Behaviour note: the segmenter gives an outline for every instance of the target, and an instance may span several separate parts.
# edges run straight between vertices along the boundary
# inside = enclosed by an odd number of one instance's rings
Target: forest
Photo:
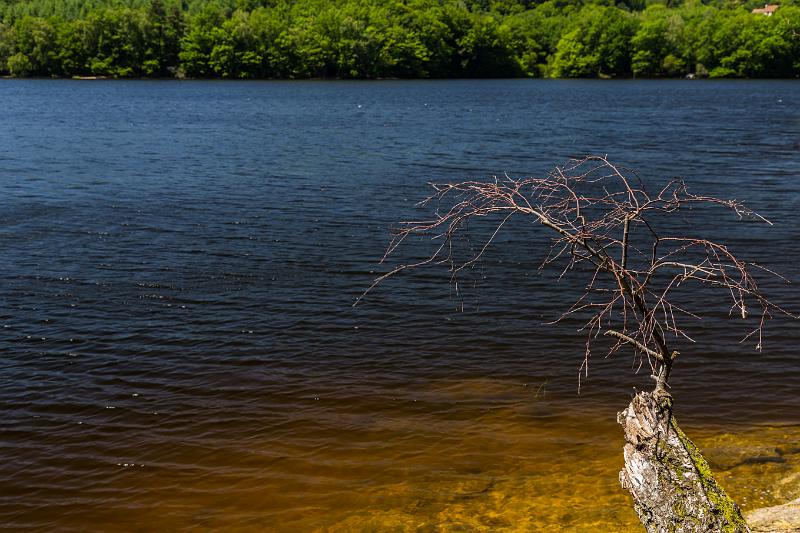
[[[721,78],[792,78],[800,75],[800,4],[787,0],[770,16],[750,12],[764,4],[757,1],[717,0],[625,0],[617,4],[610,0],[299,0],[0,0],[0,75],[16,77],[149,77],[259,79],[362,78],[474,78],[499,77],[608,78],[704,77]]]

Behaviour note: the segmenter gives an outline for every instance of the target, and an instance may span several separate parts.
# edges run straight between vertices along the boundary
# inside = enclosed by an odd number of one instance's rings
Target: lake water
[[[736,221],[735,217],[698,213],[694,225],[726,240],[737,251],[800,283],[800,85],[795,81],[568,81],[206,82],[0,80],[0,469],[0,525],[39,531],[419,531],[637,531],[637,520],[616,476],[622,462],[622,434],[614,419],[636,388],[652,386],[629,353],[593,360],[577,394],[584,338],[573,325],[545,326],[576,296],[577,284],[536,268],[543,258],[543,233],[527,225],[509,228],[455,295],[445,268],[431,268],[389,280],[354,308],[353,301],[386,266],[379,265],[392,223],[419,216],[428,181],[539,175],[577,155],[606,154],[656,183],[681,174],[695,191],[742,199],[775,223],[771,227]],[[800,468],[800,329],[796,320],[777,319],[768,324],[764,352],[738,341],[751,323],[710,318],[700,324],[697,345],[682,344],[672,383],[679,421],[707,454],[723,486],[748,509],[800,495],[786,477]],[[797,285],[765,282],[775,300],[799,311]]]

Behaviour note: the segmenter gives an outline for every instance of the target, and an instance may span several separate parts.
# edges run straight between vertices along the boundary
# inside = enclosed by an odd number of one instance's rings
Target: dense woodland
[[[689,75],[720,77],[797,77],[800,73],[800,0],[786,0],[772,17],[750,12],[761,3],[730,0],[665,0],[667,4],[650,0],[547,0],[542,2],[515,0],[0,0],[0,74],[14,76],[200,77],[205,78],[393,78],[508,77],[679,77]]]

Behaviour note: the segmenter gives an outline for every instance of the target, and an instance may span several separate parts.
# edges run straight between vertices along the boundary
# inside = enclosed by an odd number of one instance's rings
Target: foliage
[[[800,9],[789,0],[771,17],[749,13],[754,4],[742,6],[720,0],[675,2],[587,0],[387,0],[145,0],[0,0],[0,74],[19,76],[75,76],[98,75],[114,77],[171,76],[242,78],[535,77],[670,77],[709,73],[714,77],[796,77],[800,72]]]
[[[635,22],[630,14],[616,7],[586,6],[579,14],[574,28],[563,36],[558,43],[551,71],[555,77],[604,77],[628,75],[630,71],[630,43],[635,31]]]
[[[679,76],[687,73],[687,63],[680,50],[685,23],[683,18],[659,4],[653,4],[643,14],[643,19],[631,41],[632,63],[631,67],[633,75],[646,77],[669,76]]]

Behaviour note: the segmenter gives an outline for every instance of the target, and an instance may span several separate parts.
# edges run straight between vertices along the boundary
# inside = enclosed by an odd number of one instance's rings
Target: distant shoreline
[[[619,77],[609,78],[593,77],[575,78],[563,77],[559,78],[551,77],[538,78],[526,77],[461,77],[439,78],[410,77],[406,78],[392,77],[380,78],[244,78],[197,77],[149,76],[132,77],[92,76],[19,76],[1,75],[0,80],[59,80],[82,81],[173,81],[177,82],[196,81],[243,82],[261,82],[265,81],[288,82],[339,82],[343,81],[354,82],[426,81],[485,81],[498,80],[557,81],[600,81],[604,82],[659,81],[679,81],[692,82],[703,81],[726,82],[759,81],[800,81],[800,76],[790,77],[717,78],[699,77],[692,78],[682,77]]]
[[[601,0],[575,1],[539,1],[418,0],[412,3],[371,0],[278,0],[274,1],[198,0],[97,0],[81,3],[52,2],[48,0],[8,0],[0,5],[0,73],[16,76],[107,76],[113,78],[163,77],[281,79],[303,79],[599,78],[679,78],[687,76],[736,79],[793,78],[800,75],[798,29],[800,25],[800,6],[774,3],[766,7],[758,0],[735,5],[722,0],[661,2],[626,0],[610,4]]]

